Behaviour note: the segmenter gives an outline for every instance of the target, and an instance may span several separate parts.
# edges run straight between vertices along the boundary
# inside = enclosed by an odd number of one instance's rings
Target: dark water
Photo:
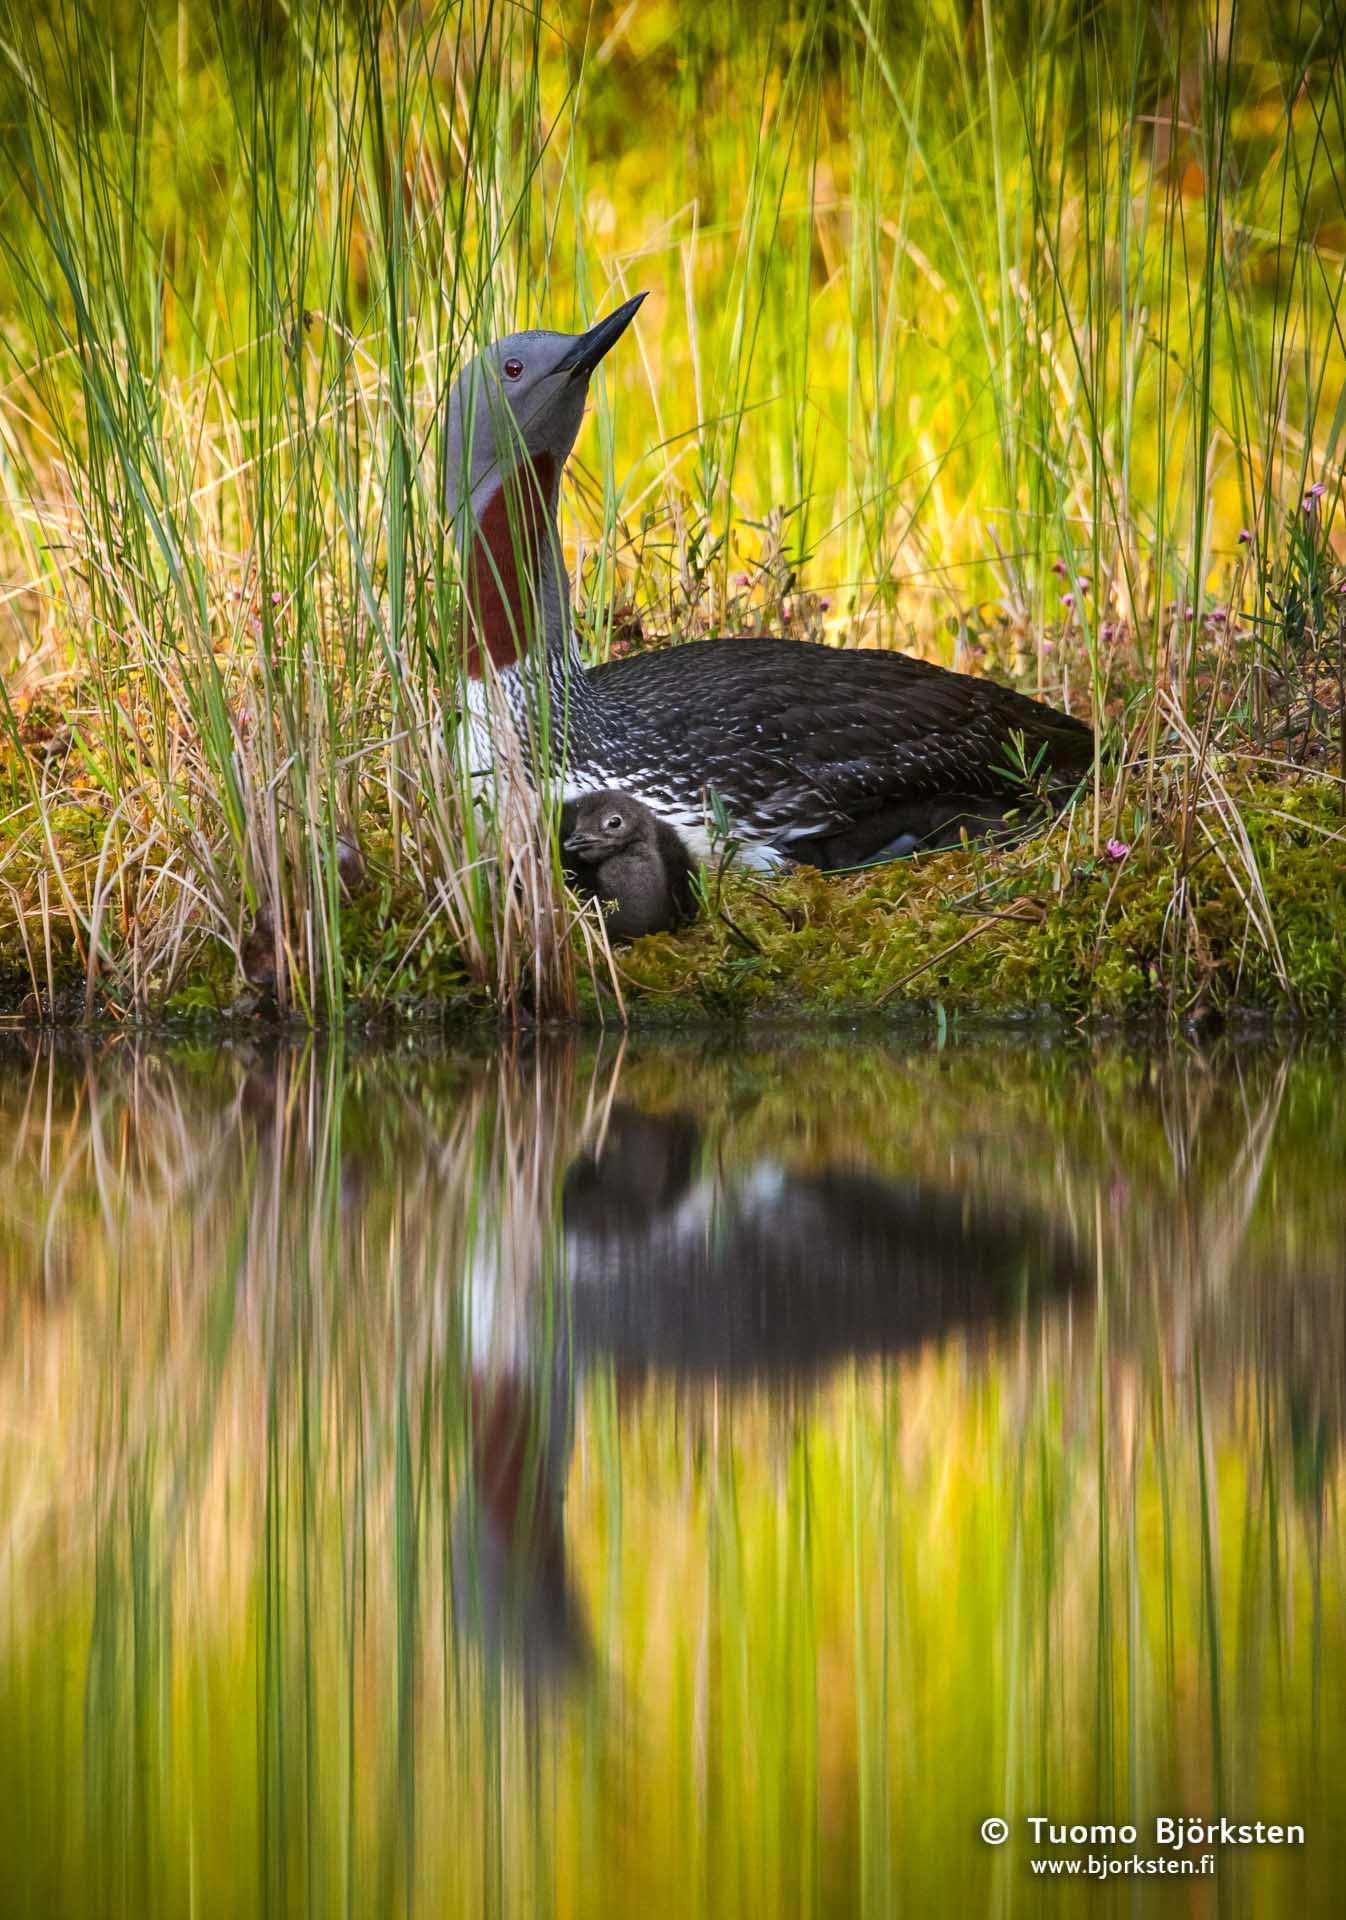
[[[447,1914],[1337,1913],[1346,1869],[1342,1436],[1346,1397],[1346,1114],[1340,1056],[1324,1048],[1187,1054],[1070,1047],[711,1040],[498,1053],[202,1050],[70,1052],[0,1041],[0,1579],[0,1910],[26,1915]],[[1157,1845],[1157,1817],[1302,1826],[1303,1843]],[[1034,1844],[1032,1820],[1137,1827],[1136,1841]],[[1033,1867],[1092,1858],[1112,1871],[1046,1880]],[[987,1817],[1011,1823],[1004,1846],[980,1838]],[[1163,1854],[1192,1872],[1141,1871]]]

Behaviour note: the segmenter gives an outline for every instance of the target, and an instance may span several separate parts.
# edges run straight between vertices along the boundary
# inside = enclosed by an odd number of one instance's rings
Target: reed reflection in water
[[[1081,1910],[1329,1912],[1342,1882],[1343,1566],[1338,1506],[1346,1335],[1346,1135],[1338,1057],[1310,1051],[1197,1057],[1006,1046],[943,1050],[853,1043],[540,1047],[526,1054],[59,1050],[12,1039],[0,1060],[0,1479],[5,1519],[0,1645],[0,1880],[21,1914],[735,1914]],[[1304,1849],[1227,1852],[1205,1880],[1051,1887],[1029,1875],[1024,1816],[1093,1821],[1217,1813],[1305,1824]],[[1016,1823],[1002,1850],[976,1837],[988,1812]]]

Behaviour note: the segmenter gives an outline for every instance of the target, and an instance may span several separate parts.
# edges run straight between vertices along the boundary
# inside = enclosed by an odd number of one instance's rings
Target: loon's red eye
[[[523,372],[523,364],[518,358],[509,358],[504,363],[503,370],[507,378],[514,380],[519,378]]]

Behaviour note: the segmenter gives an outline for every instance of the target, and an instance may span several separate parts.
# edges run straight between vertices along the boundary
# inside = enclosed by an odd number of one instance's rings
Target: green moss
[[[713,909],[682,934],[651,937],[617,952],[624,1004],[636,1024],[925,1013],[935,1007],[950,1015],[1134,1019],[1251,1010],[1315,1020],[1338,1018],[1346,1009],[1346,841],[1334,787],[1289,780],[1239,789],[1237,828],[1220,827],[1218,848],[1198,831],[1185,866],[1177,826],[1168,826],[1115,862],[1061,832],[1010,851],[962,850],[838,877],[802,870],[767,881],[731,871],[712,889]],[[384,880],[341,907],[339,986],[352,1020],[495,1019],[495,1010],[469,977],[443,917],[425,925],[425,900],[412,884]],[[211,940],[154,1012],[186,1023],[250,1008],[229,949]],[[67,921],[51,915],[57,1003],[73,1019],[82,1016],[83,963]],[[0,1011],[17,1014],[33,990],[29,964],[16,926],[0,919]],[[587,980],[581,987],[581,1017],[613,1017],[610,989]],[[64,822],[73,859],[81,855],[83,822]]]
[[[766,886],[730,877],[720,897],[725,917],[705,919],[684,935],[640,941],[622,957],[623,988],[633,1015],[847,1013],[931,1007],[983,1015],[1144,1016],[1253,1009],[1328,1018],[1346,1010],[1346,840],[1336,798],[1329,788],[1287,785],[1252,787],[1240,795],[1239,815],[1256,868],[1256,881],[1236,837],[1226,834],[1216,851],[1200,840],[1185,866],[1176,832],[1139,844],[1120,863],[1089,854],[1055,866],[1050,843],[999,854],[963,850],[838,879],[805,872]]]

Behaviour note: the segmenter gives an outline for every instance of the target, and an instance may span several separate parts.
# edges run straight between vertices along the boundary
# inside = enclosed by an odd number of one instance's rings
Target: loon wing
[[[806,859],[805,842],[826,849],[830,836],[861,834],[839,851],[860,860],[907,833],[918,843],[962,823],[979,832],[1014,805],[1013,785],[1004,772],[1012,734],[1023,734],[1028,763],[1044,748],[1044,762],[1058,781],[1074,781],[1093,761],[1093,734],[1082,722],[1008,688],[897,653],[836,649],[792,640],[747,638],[693,642],[597,667],[586,677],[604,712],[605,729],[621,751],[672,788],[714,791],[748,830]]]

